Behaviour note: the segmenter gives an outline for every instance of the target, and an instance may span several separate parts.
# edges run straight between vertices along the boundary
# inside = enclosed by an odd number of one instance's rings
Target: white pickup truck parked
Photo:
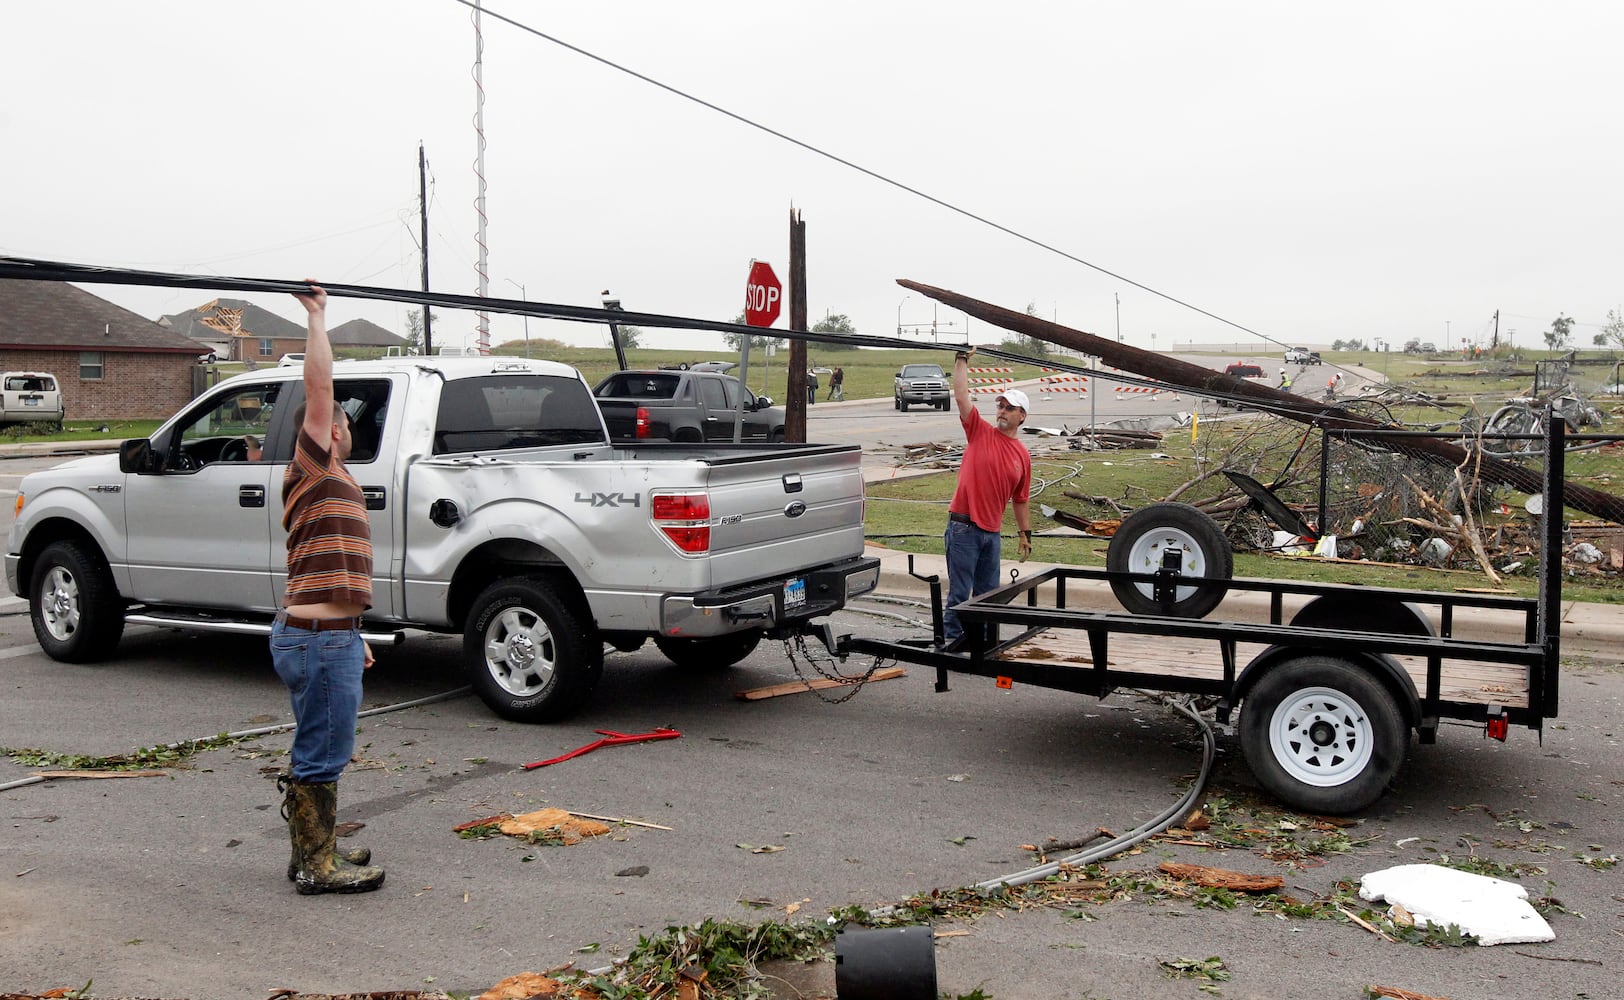
[[[541,360],[435,357],[340,363],[335,373],[336,398],[353,419],[354,448],[348,463],[368,502],[374,550],[373,606],[364,617],[370,639],[398,642],[401,626],[463,634],[463,665],[476,691],[498,715],[525,722],[560,718],[587,699],[602,672],[605,643],[629,652],[650,637],[673,662],[729,666],[750,653],[762,636],[799,632],[878,583],[878,560],[863,557],[863,494],[858,447],[846,445],[612,445],[585,381],[574,368]],[[290,417],[304,394],[299,367],[247,373],[217,385],[147,438],[125,442],[119,455],[85,457],[24,478],[4,564],[11,589],[29,600],[35,634],[49,656],[70,663],[112,654],[127,622],[185,629],[267,633],[286,583],[280,485],[295,439]]]

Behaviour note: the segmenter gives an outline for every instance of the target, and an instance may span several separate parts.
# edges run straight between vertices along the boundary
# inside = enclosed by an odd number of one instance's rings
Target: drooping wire
[[[1282,346],[1285,342],[1128,277],[953,203],[711,102],[485,7],[477,0],[452,0],[462,5],[481,10],[487,15],[520,30],[748,126],[964,217],[1160,298],[1243,332]]]

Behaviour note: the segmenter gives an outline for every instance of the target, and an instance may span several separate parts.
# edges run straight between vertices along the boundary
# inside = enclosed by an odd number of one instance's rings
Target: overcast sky
[[[1613,3],[1118,3],[655,2],[554,3],[493,0],[482,23],[489,294],[591,306],[610,288],[628,308],[729,320],[741,310],[748,261],[760,257],[787,277],[789,208],[806,219],[811,314],[847,313],[861,333],[964,336],[965,318],[897,287],[896,277],[916,279],[1111,337],[1139,345],[1259,344],[1258,338],[1135,286],[1135,282],[1279,341],[1323,346],[1342,338],[1487,342],[1496,309],[1518,344],[1535,344],[1559,312],[1573,316],[1583,345],[1623,299],[1624,5]],[[431,286],[458,294],[476,291],[475,38],[470,9],[454,0],[285,0],[279,3],[82,0],[6,4],[0,42],[0,253],[159,270],[418,287],[417,143],[430,159]],[[1104,274],[650,85],[492,17],[496,12],[1107,270]],[[150,318],[200,305],[198,293],[99,287],[91,289]],[[362,316],[401,332],[404,307],[334,302],[331,322]],[[531,334],[604,345],[603,328],[532,321]],[[436,326],[437,344],[472,340],[474,318],[450,313]],[[710,335],[651,335],[657,346],[717,347]],[[493,316],[492,341],[521,338],[521,320]],[[270,298],[260,304],[296,319],[297,303]],[[994,343],[998,332],[975,322],[969,338]]]

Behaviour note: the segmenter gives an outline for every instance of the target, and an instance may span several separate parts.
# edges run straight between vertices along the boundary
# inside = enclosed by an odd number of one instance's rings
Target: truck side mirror
[[[763,396],[759,396],[756,400],[756,409],[762,409],[769,408],[774,405],[774,401],[771,397]]]
[[[156,456],[152,449],[150,439],[131,439],[121,443],[119,453],[119,468],[122,473],[149,474],[156,472]]]

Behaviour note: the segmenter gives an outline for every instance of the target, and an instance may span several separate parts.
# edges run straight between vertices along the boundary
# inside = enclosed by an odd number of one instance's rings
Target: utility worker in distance
[[[1276,388],[1285,391],[1290,391],[1292,387],[1292,380],[1286,368],[1279,369],[1279,383]]]

